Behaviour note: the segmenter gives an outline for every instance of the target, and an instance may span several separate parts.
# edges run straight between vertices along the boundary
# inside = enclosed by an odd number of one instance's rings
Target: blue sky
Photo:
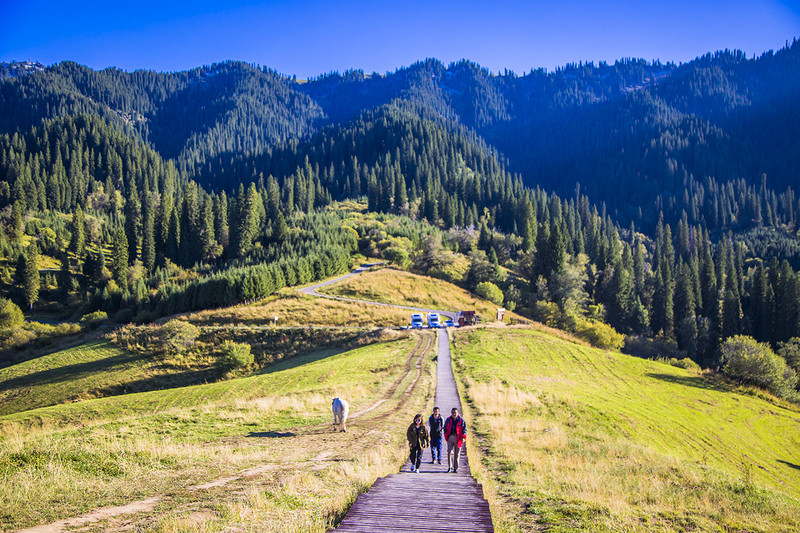
[[[496,0],[492,2],[454,1],[331,1],[259,2],[243,0],[178,2],[144,0],[117,5],[112,1],[0,0],[0,60],[36,60],[48,65],[68,58],[96,69],[114,66],[124,69],[181,70],[226,59],[235,59],[266,65],[286,74],[304,78],[335,70],[354,68],[384,73],[431,56],[448,63],[466,57],[495,72],[507,68],[520,74],[539,67],[553,68],[575,61],[610,61],[627,56],[683,62],[709,51],[730,48],[742,49],[749,55],[780,47],[800,34],[800,0],[786,1],[757,0],[638,2],[583,0],[542,1]]]

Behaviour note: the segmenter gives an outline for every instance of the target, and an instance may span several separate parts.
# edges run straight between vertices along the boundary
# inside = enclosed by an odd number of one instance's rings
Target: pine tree
[[[142,264],[148,273],[154,270],[156,262],[155,214],[152,195],[147,194],[143,211],[142,232]]]
[[[79,205],[78,205],[72,216],[71,223],[69,228],[71,235],[68,249],[75,255],[76,259],[80,262],[83,258],[85,247],[85,219],[83,211]]]
[[[23,290],[25,302],[32,312],[34,304],[38,301],[40,285],[39,264],[39,249],[36,243],[30,244],[24,257],[24,270],[22,274]]]
[[[728,268],[725,278],[725,288],[722,307],[721,330],[721,340],[740,334],[742,331],[742,310],[734,261],[727,261]]]
[[[273,222],[272,234],[272,238],[273,242],[279,243],[284,241],[287,237],[288,231],[288,226],[285,220],[283,213],[279,212]]]
[[[141,213],[139,201],[135,194],[135,190],[130,189],[125,205],[125,232],[128,245],[128,259],[131,265],[135,261],[137,257],[139,238],[139,227],[141,223]]]
[[[125,231],[120,227],[115,234],[112,246],[112,258],[110,267],[114,280],[120,288],[126,288],[128,283],[128,271],[129,261],[128,252],[129,248]]]
[[[251,183],[247,191],[237,203],[238,204],[237,215],[238,219],[237,224],[237,232],[236,243],[237,247],[236,254],[237,257],[243,257],[248,253],[252,246],[253,241],[258,229],[256,215],[256,190],[255,185]]]
[[[19,242],[24,234],[25,226],[24,228],[23,210],[23,204],[19,199],[12,204],[11,222],[12,238],[17,242]],[[18,184],[19,180],[17,180]]]

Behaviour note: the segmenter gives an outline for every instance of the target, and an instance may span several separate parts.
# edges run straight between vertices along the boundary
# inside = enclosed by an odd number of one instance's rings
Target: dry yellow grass
[[[663,364],[596,350],[524,329],[459,330],[454,334],[456,363],[467,418],[475,427],[468,448],[472,471],[486,487],[497,531],[692,531],[800,531],[800,508],[796,462],[790,459],[800,447],[796,434],[798,412],[719,388],[683,371]]]
[[[407,311],[381,306],[340,301],[302,295],[294,289],[284,289],[274,297],[255,303],[214,310],[201,311],[187,315],[188,320],[197,325],[231,325],[262,326],[272,324],[274,316],[278,316],[278,326],[308,326],[387,327],[405,325],[409,320]]]
[[[191,392],[165,391],[98,400],[45,409],[61,417],[59,425],[30,429],[38,417],[33,413],[6,417],[6,431],[0,442],[0,529],[13,529],[81,515],[92,509],[160,496],[154,509],[132,515],[113,517],[89,525],[90,530],[211,531],[324,531],[375,478],[397,470],[405,458],[404,431],[409,413],[427,408],[432,399],[434,350],[423,358],[422,375],[409,398],[403,400],[403,393],[417,374],[405,374],[405,361],[418,340],[414,337],[319,358],[311,355],[280,363],[268,374],[191,388]],[[347,433],[333,433],[329,422],[331,396],[340,396],[351,400],[351,416],[385,398],[389,400],[349,423]],[[153,410],[142,409],[157,396],[166,400],[153,402]],[[83,423],[83,412],[94,418]]]
[[[353,277],[331,286],[323,287],[320,291],[328,294],[394,304],[451,311],[476,310],[483,321],[495,321],[497,306],[472,294],[465,290],[445,281],[392,268],[381,268]],[[521,318],[512,313],[506,313],[507,321],[510,317]]]

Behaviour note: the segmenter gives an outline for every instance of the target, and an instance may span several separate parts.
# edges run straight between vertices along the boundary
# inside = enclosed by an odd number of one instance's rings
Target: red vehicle
[[[478,318],[475,311],[460,311],[458,314],[458,324],[460,328],[467,325],[474,325],[478,323]]]

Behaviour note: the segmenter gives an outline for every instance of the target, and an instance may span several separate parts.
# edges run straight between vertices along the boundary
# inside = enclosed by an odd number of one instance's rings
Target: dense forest
[[[348,269],[353,252],[383,256],[398,264],[447,278],[531,317],[573,331],[603,323],[626,335],[631,346],[652,341],[671,353],[683,353],[704,366],[718,367],[722,341],[744,333],[777,349],[800,335],[800,205],[793,189],[800,174],[800,103],[800,44],[794,42],[777,52],[750,59],[739,52],[717,52],[683,65],[627,59],[612,64],[572,64],[552,72],[494,74],[467,60],[446,66],[431,59],[385,74],[349,71],[301,81],[255,65],[228,62],[177,73],[95,71],[68,61],[49,67],[27,64],[0,64],[0,248],[2,293],[28,311],[46,310],[75,317],[102,312],[119,322],[146,321],[175,312],[218,306],[263,297],[284,286],[319,279]],[[384,235],[369,225],[345,221],[335,202],[361,200],[368,212],[403,221],[397,234]],[[452,252],[467,258],[468,268],[459,274],[452,265]]]

